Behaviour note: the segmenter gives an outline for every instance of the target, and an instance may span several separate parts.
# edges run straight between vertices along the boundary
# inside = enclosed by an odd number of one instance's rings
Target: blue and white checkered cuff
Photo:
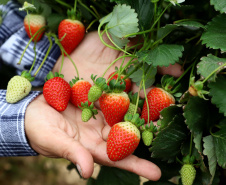
[[[25,133],[24,123],[25,117],[25,112],[27,107],[31,101],[41,93],[42,92],[36,91],[30,92],[30,94],[22,100],[14,104],[10,104],[6,102],[6,90],[0,90],[0,156],[34,156],[38,155],[30,146],[27,140]]]

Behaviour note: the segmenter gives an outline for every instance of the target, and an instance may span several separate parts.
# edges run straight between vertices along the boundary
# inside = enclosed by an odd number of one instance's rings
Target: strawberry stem
[[[59,0],[56,0],[56,2],[70,9],[74,8],[72,6],[68,4],[63,1]]]
[[[62,57],[61,66],[59,71],[60,75],[63,67],[64,59],[64,54],[62,54]]]
[[[84,4],[80,1],[82,0],[78,0],[79,4],[82,6],[92,14],[95,18],[99,20],[99,19],[98,15],[94,14],[96,13],[94,12]]]
[[[135,107],[134,114],[136,113],[138,108],[139,102],[140,92],[142,85],[142,79],[139,85],[139,88],[137,93],[138,93]]]
[[[103,78],[104,76],[109,69],[111,66],[112,68],[112,64],[113,65],[119,60],[126,57],[134,57],[134,55],[124,55],[120,57],[119,57],[112,62],[105,71],[102,76]]]
[[[47,35],[48,39],[50,44],[48,49],[43,60],[41,64],[35,73],[34,76],[38,75],[36,74],[38,73],[45,62],[48,56],[50,51],[52,48],[52,40],[50,35],[48,33]]]
[[[34,66],[35,65],[37,52],[36,51],[36,46],[37,42],[35,40],[33,50],[34,50],[34,54],[35,54],[33,62],[31,67],[29,71],[30,74]]]
[[[60,42],[60,41],[55,34],[52,34],[53,38],[54,36],[55,42],[59,47],[62,53],[63,56],[65,53],[68,58],[72,63],[76,71],[78,79],[79,77],[79,73],[76,65],[72,59],[64,49],[61,43]]]
[[[74,13],[76,13],[77,5],[77,0],[75,0],[74,3]]]
[[[35,37],[40,31],[43,31],[41,30],[46,28],[46,26],[45,26],[41,28],[30,38],[30,39],[25,48],[22,54],[18,63],[16,64],[20,65],[23,57],[29,45]]]

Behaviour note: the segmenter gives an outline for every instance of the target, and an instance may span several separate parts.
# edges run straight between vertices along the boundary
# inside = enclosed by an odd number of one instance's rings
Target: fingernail
[[[77,164],[76,165],[77,169],[81,177],[83,177],[82,171],[80,166]]]

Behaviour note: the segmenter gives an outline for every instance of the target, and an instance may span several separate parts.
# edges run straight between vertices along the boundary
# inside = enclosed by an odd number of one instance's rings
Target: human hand
[[[133,155],[131,155],[120,161],[114,162],[109,159],[106,152],[106,141],[110,128],[104,121],[103,116],[100,111],[96,118],[98,119],[92,119],[88,122],[84,123],[81,119],[81,110],[70,103],[65,111],[59,112],[47,104],[42,94],[31,102],[27,108],[25,116],[25,132],[32,148],[38,153],[47,157],[64,158],[79,166],[81,170],[81,174],[84,178],[88,178],[92,175],[94,167],[94,162],[103,165],[115,167],[127,170],[135,173],[151,180],[158,180],[161,175],[161,171],[156,165],[149,161],[137,157]]]

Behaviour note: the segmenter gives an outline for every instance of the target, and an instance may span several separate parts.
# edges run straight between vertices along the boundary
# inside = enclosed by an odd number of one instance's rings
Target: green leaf
[[[184,120],[183,116],[179,115],[177,115],[174,119],[167,127],[160,131],[156,137],[153,141],[152,146],[150,150],[152,152],[151,156],[154,158],[159,158],[165,161],[171,162],[175,160],[176,156],[180,154],[181,150],[180,150],[182,143],[186,140],[188,131],[186,125],[184,124]]]
[[[144,69],[146,72],[145,79],[146,79],[145,83],[145,87],[147,88],[152,86],[153,85],[155,81],[155,77],[157,73],[157,68],[146,64],[144,65]],[[139,86],[142,79],[143,73],[143,68],[139,68],[138,70],[129,76],[133,82],[135,82],[137,86]],[[132,66],[130,66],[127,73],[130,73],[134,68],[133,64]]]
[[[216,158],[217,156],[217,161],[220,167],[221,166],[222,168],[226,168],[226,126],[223,127],[218,131],[212,134],[215,148]]]
[[[130,0],[130,4],[132,8],[134,8],[137,13],[138,13],[139,25],[140,29],[142,30],[146,30],[150,28],[151,26],[154,13],[154,4],[149,0],[134,0],[132,1]]]
[[[112,35],[121,39],[124,41],[128,39],[123,39],[124,37],[125,36],[129,34],[138,32],[139,30],[138,25],[138,21],[137,14],[134,9],[131,8],[131,7],[124,4],[125,5],[116,5],[113,10],[112,15],[107,25],[106,26],[107,31]],[[114,37],[112,41],[116,42]]]
[[[210,96],[212,97],[211,102],[216,105],[219,109],[219,112],[224,114],[225,117],[226,115],[226,97],[225,99],[226,91],[226,77],[222,75],[217,78],[216,77],[216,82],[212,82],[208,85],[210,89]]]
[[[157,34],[157,40],[163,39],[164,38],[174,30],[175,30],[176,27],[177,29],[177,25],[169,24],[167,24],[167,25],[158,29]]]
[[[226,14],[221,14],[213,18],[211,22],[210,21],[206,27],[208,29],[205,31],[201,37],[202,43],[202,44],[206,44],[207,47],[214,49],[219,49],[223,52],[225,52],[226,50],[226,44],[225,46],[226,40],[226,23],[225,25],[226,19]]]
[[[195,144],[195,147],[198,151],[199,152],[201,153],[202,151],[202,139],[203,133],[201,132],[197,133],[194,133],[194,139],[193,140]]]
[[[167,126],[168,126],[168,125],[175,117],[178,113],[181,114],[182,114],[182,107],[180,107],[177,105],[173,105],[168,107],[163,109],[160,113],[161,126],[160,127],[161,129]]]
[[[200,98],[196,96],[197,97],[191,97],[185,107],[184,112],[184,116],[186,120],[186,124],[187,124],[189,129],[194,133],[199,134],[197,133],[202,133],[205,131],[209,131],[209,130],[216,122],[218,114],[216,108],[211,105],[210,101],[207,101]]]
[[[145,30],[149,29],[152,23],[152,21],[154,13],[154,4],[149,0],[111,0],[117,2],[119,4],[124,4],[129,5],[135,10],[138,15],[139,22],[139,26],[141,30]]]
[[[211,54],[210,54],[206,57],[202,57],[201,60],[202,61],[197,64],[197,73],[201,75],[203,79],[207,77],[215,70],[220,66],[226,63],[226,59],[224,58],[219,58]],[[209,81],[215,81],[216,77],[217,77],[217,73],[214,73],[209,79]],[[217,71],[220,72],[220,71],[221,70]]]
[[[194,27],[192,28],[201,28],[205,29],[205,26],[199,22],[191,20],[187,20],[185,21],[176,23],[177,26]]]
[[[226,1],[224,0],[210,0],[210,4],[214,6],[215,10],[220,11],[222,13],[226,13]]]
[[[176,45],[162,44],[152,50],[148,51],[147,50],[145,51],[139,52],[137,53],[139,62],[140,60],[144,60],[143,61],[150,65],[151,63],[154,67],[161,66],[169,66],[170,64],[174,64],[178,61],[181,56],[182,58],[182,51],[184,50],[183,46],[180,45]]]
[[[102,166],[98,176],[96,180],[95,184],[100,185],[126,185],[124,184],[133,185],[140,185],[140,181],[139,176],[133,173],[123,170],[122,170],[118,168],[109,167],[105,166]]]
[[[212,175],[212,179],[210,180],[212,181],[215,175],[217,164],[217,158],[216,156],[214,143],[213,138],[210,134],[209,136],[204,137],[203,139],[204,143],[204,147],[203,154],[207,156],[208,160],[210,174]]]

